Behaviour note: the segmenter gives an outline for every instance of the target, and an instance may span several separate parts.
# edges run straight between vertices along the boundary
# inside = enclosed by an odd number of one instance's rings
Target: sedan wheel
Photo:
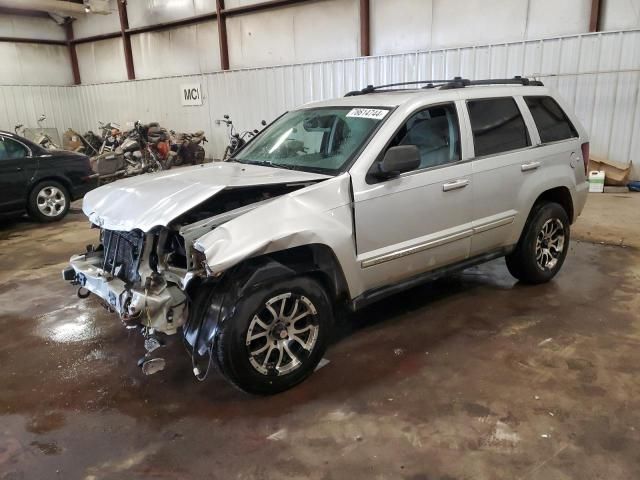
[[[35,219],[44,222],[50,222],[60,220],[65,216],[69,209],[71,200],[67,189],[59,182],[52,180],[45,180],[35,186],[30,193],[28,201],[28,210],[30,215]]]
[[[67,201],[64,193],[58,188],[54,186],[46,186],[39,191],[37,195],[37,206],[39,211],[45,216],[54,218],[60,216],[67,206]]]

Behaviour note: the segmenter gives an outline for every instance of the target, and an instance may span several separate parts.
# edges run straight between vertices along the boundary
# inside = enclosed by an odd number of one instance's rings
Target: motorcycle
[[[203,131],[198,131],[194,133],[177,133],[173,130],[170,130],[170,140],[171,150],[176,153],[173,162],[173,166],[180,166],[184,164],[189,164],[194,165],[204,163],[205,151],[202,145],[208,141]]]
[[[227,134],[229,139],[229,143],[225,150],[222,161],[227,161],[239,150],[244,147],[249,140],[259,133],[259,130],[255,129],[242,132],[237,132],[233,123],[229,116],[230,115],[224,115],[222,120],[216,120],[216,124],[224,123],[227,128]],[[261,125],[266,127],[266,121],[262,120]]]
[[[93,155],[98,154],[100,149],[103,142],[102,138],[91,130],[89,130],[83,135],[81,137],[86,146],[86,151],[90,151]]]
[[[48,150],[59,150],[60,148],[53,140],[43,129],[42,123],[46,120],[46,116],[43,114],[38,118],[37,122],[40,130],[36,136],[34,140],[35,143]]]
[[[168,144],[164,147],[157,147],[161,143],[167,143],[163,139],[163,135],[155,130],[160,127],[155,124],[144,125],[136,121],[133,129],[128,132],[120,144],[112,151],[95,156],[90,159],[92,168],[98,177],[100,183],[106,183],[117,179],[164,170],[170,162],[163,162],[160,151],[166,148],[168,153]]]
[[[99,122],[100,129],[102,132],[102,142],[98,152],[100,154],[113,151],[119,146],[122,140],[122,133],[118,124],[110,122],[106,123]]]
[[[43,129],[42,123],[46,120],[46,116],[44,114],[39,117],[37,121],[39,127],[39,131],[36,134],[32,140],[35,143],[46,149],[51,150],[59,150],[60,148],[53,140]],[[23,137],[27,136],[27,129],[23,124],[19,123],[14,126],[14,132],[18,135]]]

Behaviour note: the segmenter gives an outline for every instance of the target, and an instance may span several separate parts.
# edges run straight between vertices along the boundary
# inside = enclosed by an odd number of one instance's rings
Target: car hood
[[[174,219],[229,187],[239,187],[315,181],[330,178],[327,175],[230,162],[217,162],[191,167],[182,168],[151,174],[146,174],[117,181],[98,188],[85,195],[83,203],[83,210],[91,222],[105,229],[127,231],[138,229],[146,232],[157,226],[166,226]]]

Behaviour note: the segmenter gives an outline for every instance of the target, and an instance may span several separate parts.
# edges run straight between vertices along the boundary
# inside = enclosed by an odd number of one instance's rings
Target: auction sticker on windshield
[[[381,109],[365,108],[353,108],[345,117],[360,118],[365,118],[377,120],[380,120],[384,118],[388,112],[388,110]]]

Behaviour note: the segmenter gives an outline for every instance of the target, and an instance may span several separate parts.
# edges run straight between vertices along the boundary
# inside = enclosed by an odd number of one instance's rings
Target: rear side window
[[[501,153],[526,147],[531,144],[524,120],[514,99],[510,97],[502,98],[482,99],[467,101],[474,141],[475,153],[476,157]]]
[[[17,142],[13,141],[14,140],[0,138],[0,160],[11,159],[18,159],[22,158],[27,157],[28,153],[26,148]]]
[[[554,142],[568,139],[578,137],[577,131],[570,121],[565,113],[553,98],[546,96],[534,96],[530,97],[523,97],[530,110],[539,133],[542,143]]]

